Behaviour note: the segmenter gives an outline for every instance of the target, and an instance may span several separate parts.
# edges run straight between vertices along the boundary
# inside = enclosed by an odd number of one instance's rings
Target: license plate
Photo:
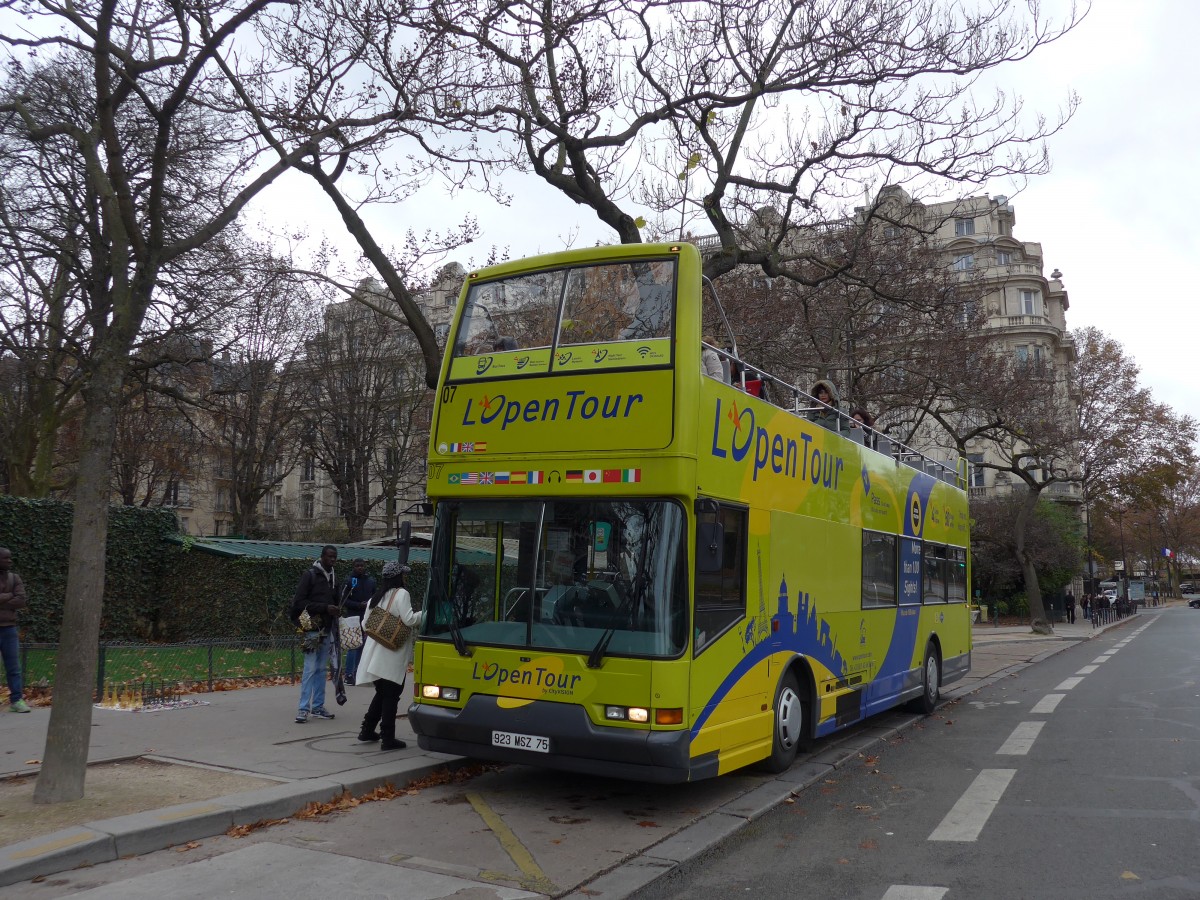
[[[492,731],[492,746],[509,747],[544,753],[550,753],[550,741],[548,737],[498,731]]]

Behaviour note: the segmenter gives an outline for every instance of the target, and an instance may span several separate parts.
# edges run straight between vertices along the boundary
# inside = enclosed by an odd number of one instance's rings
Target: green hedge
[[[159,625],[161,639],[170,641],[290,633],[295,629],[286,616],[300,578],[314,560],[243,558],[222,557],[194,549],[181,552],[173,573],[164,586]],[[415,562],[409,581],[414,600],[424,596],[427,566]],[[350,562],[342,559],[336,566],[339,580],[350,577]],[[383,563],[369,562],[366,570],[378,580]]]
[[[170,565],[171,555],[165,538],[178,532],[177,516],[170,510],[115,506],[109,512],[102,636],[107,639],[134,639],[154,636],[147,629],[159,604],[159,584]],[[0,545],[12,550],[15,568],[25,583],[31,606],[19,618],[26,641],[58,641],[66,586],[73,504],[63,501],[21,498],[0,494]]]
[[[179,544],[177,521],[173,511],[116,506],[110,508],[101,640],[112,641],[178,641],[293,633],[287,611],[300,576],[313,560],[222,557]],[[65,591],[73,504],[63,501],[37,500],[0,495],[0,544],[14,552],[14,566],[26,584],[31,606],[19,618],[24,641],[53,643],[59,640]],[[415,601],[424,596],[428,567],[415,562],[408,582]],[[340,578],[349,577],[350,560],[341,560],[336,567]],[[378,579],[382,563],[370,562],[367,570]]]

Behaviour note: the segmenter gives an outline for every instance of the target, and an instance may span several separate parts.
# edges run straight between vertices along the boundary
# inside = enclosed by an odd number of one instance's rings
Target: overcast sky
[[[1027,105],[1052,116],[1073,89],[1082,101],[1075,119],[1049,143],[1053,169],[1017,194],[1011,184],[993,184],[978,193],[1010,195],[1016,214],[1015,238],[1042,243],[1046,275],[1059,268],[1070,299],[1068,327],[1096,326],[1120,341],[1142,369],[1142,382],[1179,413],[1200,417],[1200,319],[1190,299],[1200,285],[1200,178],[1196,157],[1200,134],[1200,106],[1195,95],[1196,34],[1200,32],[1200,4],[1185,0],[1142,0],[1137,5],[1097,0],[1094,9],[1074,32],[1025,62],[999,73],[997,83],[1022,95]],[[468,269],[482,263],[493,245],[515,257],[614,240],[612,232],[598,223],[593,214],[532,181],[512,184],[514,204],[506,209],[467,197],[407,204],[401,209],[371,211],[368,217],[384,247],[400,244],[406,228],[421,230],[452,208],[477,214],[483,231],[478,245],[454,254]],[[294,177],[268,203],[323,210],[315,220],[339,246],[354,252],[325,199]],[[1069,0],[1049,0],[1051,11],[1064,8]]]

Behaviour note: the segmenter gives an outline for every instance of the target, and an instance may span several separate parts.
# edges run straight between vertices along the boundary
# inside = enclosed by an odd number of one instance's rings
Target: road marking
[[[1021,722],[997,752],[997,755],[1027,755],[1046,722],[1041,721]]]
[[[1082,682],[1083,678],[1081,677],[1073,677],[1065,680],[1054,689],[1057,691],[1063,691],[1070,690]]]
[[[955,841],[974,842],[997,805],[1002,795],[1015,774],[1016,769],[983,769],[930,836],[930,841]]]
[[[1057,706],[1064,698],[1066,694],[1052,693],[1043,697],[1030,711],[1034,714],[1048,714],[1054,712]]]
[[[521,879],[521,885],[527,889],[545,893],[556,893],[560,890],[539,867],[533,857],[499,815],[491,809],[479,794],[474,792],[467,792],[466,797],[477,813],[494,833],[502,847],[521,871],[525,877]]]
[[[1084,667],[1077,671],[1076,675],[1085,675],[1090,674],[1096,671],[1098,667],[1097,665],[1090,665]]]
[[[936,887],[905,885],[891,885],[883,896],[882,900],[941,900],[950,888],[942,887]]]
[[[1107,654],[1096,658],[1093,662],[1093,664],[1099,664],[1103,663],[1107,661],[1111,658],[1111,655]]]

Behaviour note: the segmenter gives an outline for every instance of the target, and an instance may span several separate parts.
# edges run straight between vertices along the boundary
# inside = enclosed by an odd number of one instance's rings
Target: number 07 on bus
[[[798,389],[766,375],[746,382],[734,343],[716,348],[703,342],[705,295],[724,321],[694,245],[684,243],[619,246],[561,253],[497,265],[469,275],[456,310],[432,420],[427,489],[435,508],[426,614],[414,661],[415,697],[408,715],[422,749],[650,782],[681,782],[716,776],[754,763],[781,772],[809,741],[902,703],[932,713],[943,687],[970,670],[971,638],[967,600],[969,528],[965,462],[947,467],[897,444]]]

